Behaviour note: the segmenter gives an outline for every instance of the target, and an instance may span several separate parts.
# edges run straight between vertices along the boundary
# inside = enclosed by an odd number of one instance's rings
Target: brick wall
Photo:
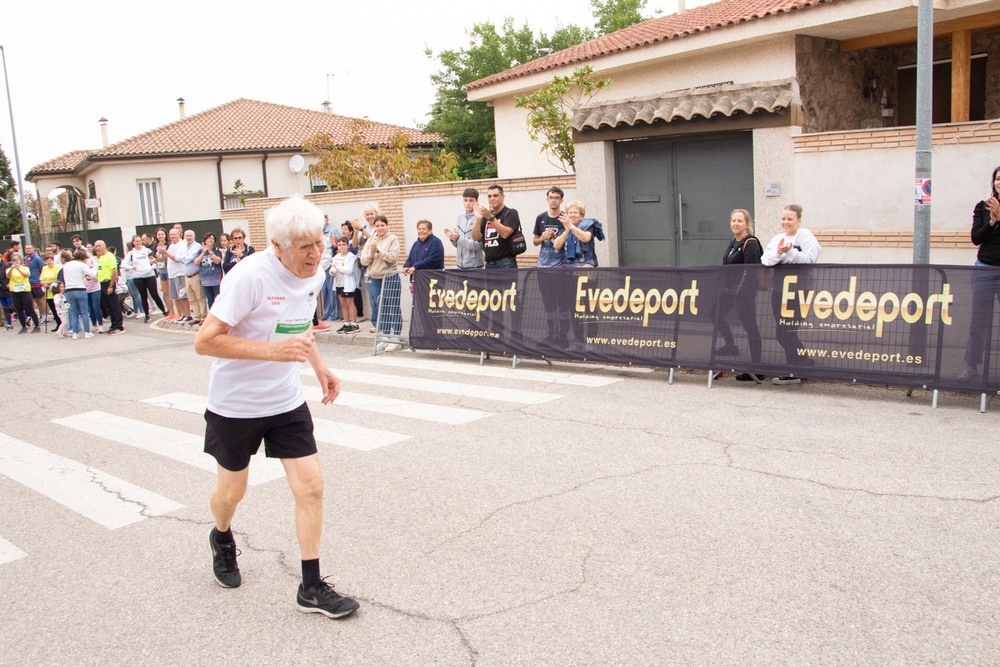
[[[504,188],[505,194],[522,191],[545,190],[554,185],[567,189],[576,189],[576,177],[572,174],[566,175],[532,178],[460,181],[321,193],[305,195],[307,199],[317,205],[337,203],[357,203],[357,216],[362,214],[363,207],[368,203],[374,201],[378,202],[379,212],[389,220],[390,231],[403,241],[405,225],[414,226],[417,220],[403,220],[403,200],[426,197],[454,197],[457,211],[460,207],[462,192],[471,186],[481,193],[481,202],[485,203],[485,191],[490,185],[499,184]],[[239,215],[223,216],[248,220],[248,239],[255,248],[267,247],[263,213],[283,200],[278,198],[269,199],[247,199],[244,210],[238,211]],[[527,253],[518,257],[519,266],[536,266],[537,256]],[[453,256],[446,254],[446,261],[454,262]],[[522,219],[522,229],[526,223]],[[406,261],[404,256],[399,263]]]
[[[916,147],[915,127],[875,129],[803,134],[793,137],[795,153],[908,147]],[[932,128],[932,141],[934,145],[948,144],[988,143],[1000,140],[1000,118],[986,121],[976,121],[965,123],[954,123],[937,125]]]
[[[913,231],[877,231],[863,230],[829,231],[811,230],[822,246],[827,247],[897,248],[913,248]],[[930,235],[930,248],[968,248],[971,243],[968,231],[932,231]]]

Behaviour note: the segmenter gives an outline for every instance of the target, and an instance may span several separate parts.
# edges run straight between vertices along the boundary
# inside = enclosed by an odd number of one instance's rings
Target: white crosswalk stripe
[[[0,434],[0,473],[109,529],[115,529],[141,521],[150,516],[156,516],[180,509],[183,505],[76,461],[52,453],[4,434]]]
[[[0,565],[25,557],[27,554],[15,545],[1,538],[0,539]]]
[[[589,366],[585,372],[575,372],[569,366],[541,369],[480,366],[472,359],[451,361],[392,355],[358,357],[355,362],[379,367],[371,370],[344,367],[337,372],[346,387],[371,387],[369,392],[342,391],[334,405],[313,407],[316,441],[366,452],[412,439],[413,435],[364,427],[315,416],[347,413],[338,411],[354,410],[455,427],[492,416],[494,412],[457,406],[454,397],[493,406],[496,402],[535,405],[563,398],[563,394],[522,388],[527,383],[600,388],[621,380],[621,371],[647,372],[643,369],[614,368],[615,375],[600,373],[601,367]],[[184,505],[94,468],[0,433],[0,474],[111,530],[179,509]],[[92,411],[51,420],[55,424],[210,473],[218,469],[214,459],[203,452],[203,432],[192,433],[102,411]],[[206,396],[177,392],[145,399],[143,403],[163,409],[203,415],[207,402]],[[258,485],[285,476],[280,461],[264,458],[263,447],[250,467],[249,484]],[[379,396],[381,387],[402,390],[416,396],[444,395],[440,404]],[[0,537],[0,565],[27,557],[24,549]],[[322,401],[322,392],[315,382],[311,369],[303,368],[304,396],[311,404]],[[468,382],[457,382],[433,376],[473,376]],[[491,380],[507,381],[518,386],[498,388]]]
[[[610,377],[601,375],[566,372],[557,367],[550,370],[540,370],[494,366],[480,366],[476,361],[460,362],[416,358],[411,356],[393,355],[358,357],[354,362],[388,367],[403,368],[433,372],[447,373],[545,383],[550,383],[589,387],[601,387],[618,382],[622,378]],[[630,372],[647,372],[649,369],[626,369]],[[599,366],[592,370],[602,370]]]
[[[368,451],[407,440],[412,436],[403,434],[357,426],[314,417],[314,433],[316,441],[364,451]],[[203,414],[206,408],[207,397],[177,392],[147,399],[142,402],[162,407],[199,414]]]
[[[354,383],[390,387],[424,392],[523,404],[532,405],[546,402],[564,397],[562,395],[550,393],[517,389],[504,389],[502,392],[491,386],[427,379],[423,377],[402,376],[347,369],[338,369],[336,373],[343,383]],[[312,369],[302,369],[303,376],[313,376]]]
[[[493,414],[488,412],[457,407],[420,403],[373,395],[341,391],[336,401],[336,406],[345,407],[420,420],[456,425],[465,424]],[[315,386],[304,386],[303,391],[307,400],[318,402],[322,400],[322,390]]]
[[[54,423],[158,455],[215,474],[217,470],[217,464],[214,458],[203,451],[204,437],[99,411],[90,412],[53,420]],[[260,451],[250,467],[248,485],[258,485],[284,476],[284,470],[279,460],[265,458]]]

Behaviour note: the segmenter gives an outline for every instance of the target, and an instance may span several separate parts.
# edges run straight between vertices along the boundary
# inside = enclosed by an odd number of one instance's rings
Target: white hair
[[[266,232],[269,239],[273,240],[282,248],[289,248],[295,239],[305,236],[312,237],[322,235],[324,226],[324,214],[318,207],[297,195],[287,199],[266,212],[265,217]]]

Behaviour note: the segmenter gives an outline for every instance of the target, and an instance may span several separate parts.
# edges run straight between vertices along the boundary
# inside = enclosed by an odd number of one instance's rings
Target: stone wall
[[[796,67],[803,112],[802,132],[825,132],[878,127],[891,127],[898,124],[897,115],[881,118],[880,100],[884,89],[890,106],[896,109],[898,105],[897,83],[899,67],[916,64],[916,45],[898,47],[840,52],[839,41],[801,35],[796,38]],[[986,96],[985,114],[987,119],[1000,118],[1000,33],[989,33],[972,37],[972,54],[987,53]],[[868,72],[879,78],[878,89],[873,97],[865,99],[861,83]],[[939,40],[934,43],[934,61],[951,58],[951,41]]]
[[[802,103],[802,132],[826,132],[893,125],[893,118],[881,119],[880,100],[884,88],[891,104],[895,105],[896,87],[896,58],[893,52],[874,49],[840,52],[839,41],[801,35],[796,37],[796,68]],[[869,71],[879,78],[878,90],[869,98],[864,97],[862,82]]]

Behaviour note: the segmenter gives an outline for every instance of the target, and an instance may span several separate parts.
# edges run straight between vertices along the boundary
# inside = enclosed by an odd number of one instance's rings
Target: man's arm
[[[494,218],[492,224],[497,231],[499,236],[505,239],[512,235],[520,226],[519,215],[514,209],[508,209],[509,213],[506,217],[507,221],[511,222],[513,226],[506,226],[505,224],[501,223],[499,218]]]
[[[301,362],[310,360],[309,354],[315,350],[314,337],[311,332],[304,336],[296,336],[281,342],[275,343],[245,339],[230,335],[231,326],[210,313],[198,331],[193,345],[197,354],[226,359],[241,359],[284,362]]]
[[[312,344],[309,350],[308,359],[313,368],[317,378],[323,391],[322,403],[327,404],[332,402],[338,397],[340,390],[340,383],[339,378],[330,371],[323,360],[316,345]],[[312,338],[311,332],[308,337]]]
[[[482,240],[484,233],[485,222],[488,218],[483,207],[477,207],[475,214],[475,221],[471,231],[472,239],[477,242]]]

